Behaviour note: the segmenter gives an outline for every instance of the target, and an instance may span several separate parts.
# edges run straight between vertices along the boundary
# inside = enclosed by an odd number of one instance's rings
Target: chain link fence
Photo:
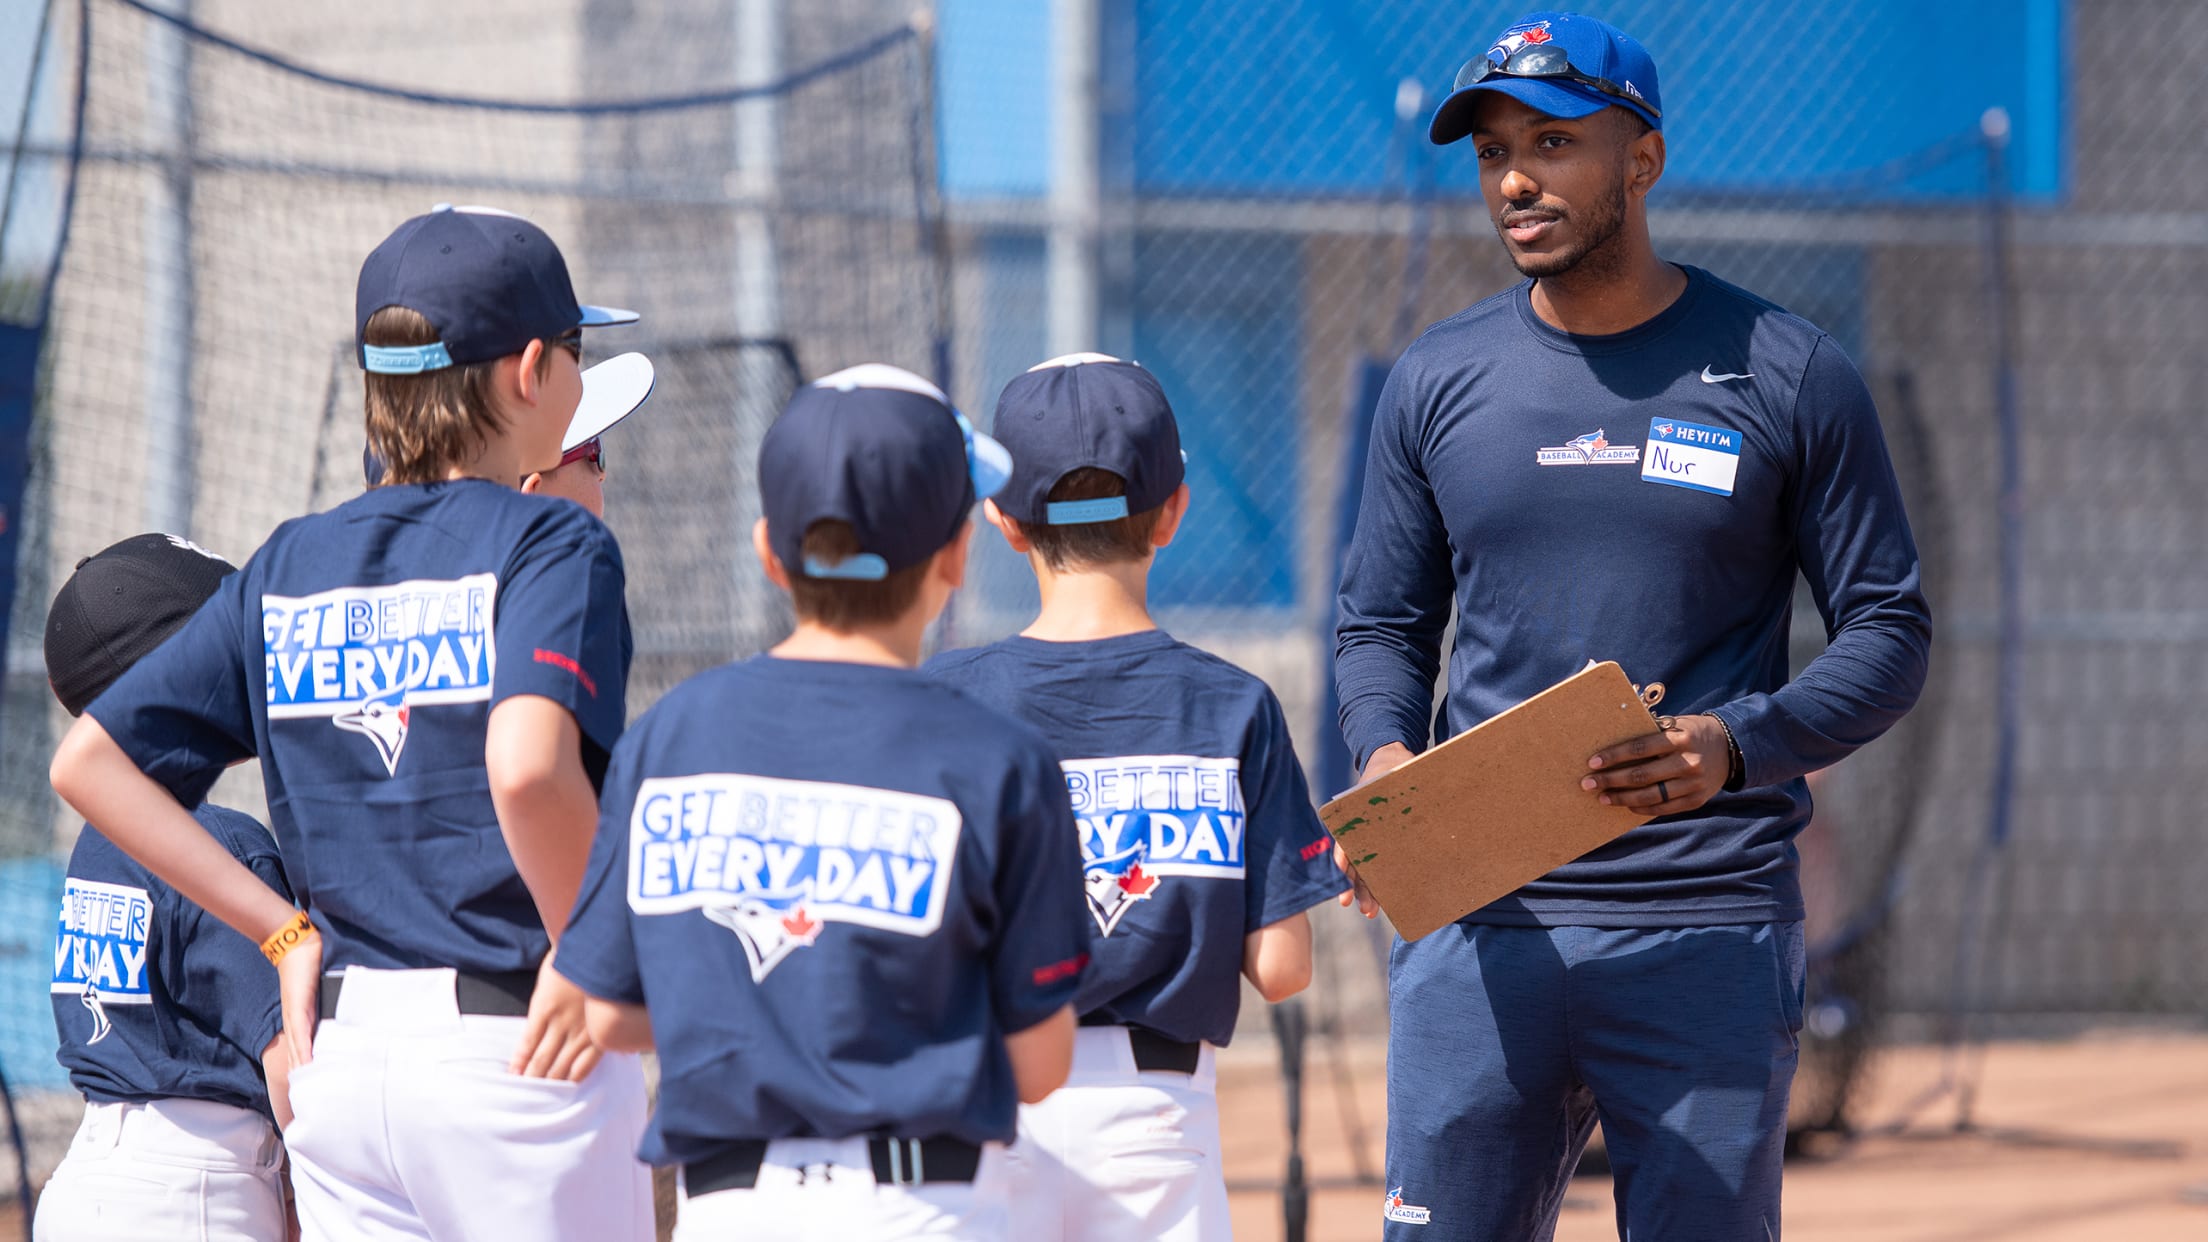
[[[56,0],[37,101],[63,123],[29,127],[12,163],[28,230],[67,220],[67,241],[54,285],[11,632],[0,779],[0,885],[0,1065],[27,1117],[33,1181],[60,1156],[77,1104],[55,1059],[46,983],[61,856],[78,829],[46,788],[46,762],[66,721],[45,689],[41,645],[47,601],[78,559],[140,529],[176,530],[241,563],[279,521],[359,493],[363,442],[351,299],[359,261],[397,223],[440,202],[489,204],[534,218],[561,242],[578,288],[589,300],[639,309],[641,325],[594,335],[584,362],[636,348],[654,359],[659,383],[651,403],[610,438],[607,519],[623,545],[637,648],[630,708],[639,712],[680,677],[775,641],[788,618],[749,550],[757,440],[801,378],[864,357],[930,370],[942,336],[927,38],[908,10],[872,2],[623,5],[507,0],[452,6],[413,0],[336,12],[251,0],[155,5],[133,0]],[[227,775],[216,800],[260,812],[260,783],[250,767]],[[36,302],[19,280],[8,309]]]

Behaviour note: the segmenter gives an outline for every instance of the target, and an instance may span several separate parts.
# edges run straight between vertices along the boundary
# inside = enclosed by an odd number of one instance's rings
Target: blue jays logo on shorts
[[[340,588],[302,597],[262,596],[267,714],[272,719],[327,716],[338,729],[367,737],[389,773],[395,774],[416,707],[489,701],[495,672],[494,615],[498,584],[495,574],[483,573],[452,580],[415,580],[382,586]]]
[[[1384,1201],[1383,1214],[1385,1220],[1399,1223],[1425,1225],[1431,1223],[1431,1211],[1428,1207],[1408,1205],[1403,1202],[1403,1187],[1397,1186],[1389,1191]]]
[[[630,817],[628,905],[638,915],[666,915],[695,910],[737,937],[759,982],[794,951],[815,945],[829,924],[848,924],[915,937],[930,935],[940,926],[963,824],[957,805],[945,799],[853,785],[730,774],[645,779],[639,787]]]
[[[1244,875],[1245,811],[1237,759],[1170,755],[1068,760],[1062,764],[1082,840],[1088,908],[1103,934],[1110,935],[1132,907],[1154,896],[1164,878],[1177,876],[1240,881]]]
[[[94,1021],[87,1044],[101,1041],[112,1029],[104,1005],[146,1005],[152,1002],[147,965],[147,941],[152,911],[149,894],[141,888],[66,877],[61,902],[50,993],[77,994]]]

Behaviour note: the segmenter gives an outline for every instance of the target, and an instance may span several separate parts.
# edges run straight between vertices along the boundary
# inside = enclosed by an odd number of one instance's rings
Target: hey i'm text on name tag
[[[1740,431],[1660,418],[1652,419],[1641,479],[1727,497],[1733,494],[1743,444]]]

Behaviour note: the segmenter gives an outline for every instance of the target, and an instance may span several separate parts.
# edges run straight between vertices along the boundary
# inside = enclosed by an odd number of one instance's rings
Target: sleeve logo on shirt
[[[914,937],[929,936],[940,927],[964,821],[956,805],[946,799],[852,785],[729,774],[704,774],[642,781],[631,812],[628,903],[638,915],[664,915],[696,910],[737,937],[756,983],[794,952],[815,945],[830,924],[844,923]]]
[[[152,1002],[147,965],[147,941],[152,911],[150,895],[141,888],[66,877],[60,907],[50,992],[63,995],[76,994],[94,1022],[87,1044],[102,1040],[113,1029],[105,1005],[146,1005]]]
[[[1081,837],[1087,905],[1102,934],[1109,936],[1132,908],[1154,896],[1166,876],[1240,880],[1244,877],[1245,811],[1237,759],[1173,755],[1067,760],[1062,765]]]
[[[267,713],[270,719],[326,717],[339,729],[366,737],[392,775],[406,743],[414,707],[490,701],[495,673],[496,574],[483,573],[452,580],[415,580],[382,586],[339,588],[303,597],[262,596]]]
[[[1607,464],[1630,464],[1640,461],[1639,446],[1611,446],[1603,429],[1576,437],[1561,446],[1537,448],[1536,463],[1543,466],[1573,466]]]

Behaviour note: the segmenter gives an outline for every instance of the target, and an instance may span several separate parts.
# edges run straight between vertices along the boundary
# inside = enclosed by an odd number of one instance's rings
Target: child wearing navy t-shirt
[[[641,1153],[649,1163],[681,1167],[677,1240],[1007,1238],[1005,1146],[1014,1136],[1018,1103],[1038,1100],[1064,1080],[1074,1038],[1073,1002],[1087,956],[1078,850],[1065,788],[1050,749],[1023,725],[916,671],[923,633],[963,578],[969,509],[1010,473],[1001,445],[975,433],[932,384],[896,368],[866,364],[802,388],[763,440],[758,466],[763,512],[753,542],[771,580],[792,593],[797,628],[768,654],[703,672],[678,685],[631,727],[612,756],[595,853],[555,967],[588,993],[592,1034],[605,1046],[658,1049],[661,1092]]]
[[[1015,714],[1041,731],[1060,757],[1084,856],[1093,963],[1076,1000],[1082,1028],[1068,1087],[1022,1112],[1013,1236],[1026,1240],[1211,1239],[1229,1236],[1212,1052],[1232,1038],[1244,976],[1271,1002],[1303,989],[1312,971],[1308,908],[1344,892],[1275,696],[1259,679],[1158,630],[1147,609],[1146,583],[1155,552],[1170,543],[1189,505],[1177,424],[1156,377],[1135,363],[1082,353],[1048,361],[1012,381],[999,401],[995,430],[1015,461],[1010,483],[984,510],[1015,551],[1026,554],[1041,584],[1042,614],[1024,633],[983,648],[941,654],[927,671]]]
[[[368,447],[386,468],[381,484],[331,510],[285,522],[174,637],[115,681],[64,740],[52,766],[55,789],[155,874],[261,945],[280,978],[294,1120],[285,1133],[303,1231],[316,1239],[473,1238],[639,1242],[652,1236],[649,1180],[632,1155],[646,1115],[642,1067],[635,1056],[601,1057],[585,1029],[583,995],[549,967],[588,859],[602,768],[625,723],[627,644],[621,556],[610,532],[579,505],[515,490],[525,471],[555,460],[583,397],[581,330],[636,316],[578,303],[558,246],[530,221],[488,208],[441,208],[402,223],[363,263],[355,298]],[[286,874],[306,913],[272,893],[188,816],[222,767],[257,755]]]
[[[33,1234],[40,1242],[134,1237],[193,1237],[225,1242],[274,1242],[286,1229],[278,1124],[288,1123],[277,975],[254,944],[191,903],[87,824],[71,852],[60,906],[51,990],[59,1059],[87,1104],[75,1141],[39,1196]],[[182,538],[145,533],[122,541],[80,562],[50,607],[44,645],[50,685],[64,708],[76,716],[115,679],[184,624],[236,567]],[[273,838],[249,815],[208,804],[194,812],[199,824],[279,898],[290,899]]]

